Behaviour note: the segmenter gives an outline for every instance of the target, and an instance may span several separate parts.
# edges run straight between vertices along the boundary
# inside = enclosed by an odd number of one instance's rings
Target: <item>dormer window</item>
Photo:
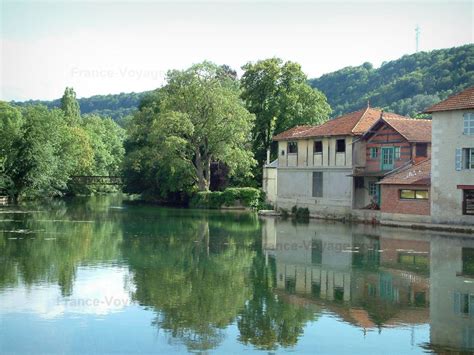
[[[288,148],[287,146],[288,154],[294,154],[298,153],[298,147],[297,142],[293,141],[292,142],[288,142]]]

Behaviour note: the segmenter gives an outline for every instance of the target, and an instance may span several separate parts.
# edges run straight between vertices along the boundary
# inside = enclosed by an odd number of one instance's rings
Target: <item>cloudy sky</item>
[[[359,65],[367,61],[377,65],[415,52],[415,26],[421,27],[420,50],[430,50],[457,46],[474,42],[474,1],[333,1],[329,2],[317,1],[180,1],[131,1],[119,2],[107,0],[83,1],[44,1],[0,0],[0,100],[51,99],[60,97],[66,86],[73,86],[80,97],[102,94],[149,90],[161,85],[168,69],[183,69],[192,64],[206,59],[238,69],[247,62],[274,56],[299,62],[309,77],[315,77],[351,65]]]

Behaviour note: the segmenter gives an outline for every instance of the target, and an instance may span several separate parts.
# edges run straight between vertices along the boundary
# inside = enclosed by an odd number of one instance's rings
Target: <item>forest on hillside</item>
[[[370,101],[370,106],[379,107],[404,115],[415,116],[431,105],[474,84],[474,45],[466,45],[459,47],[423,52],[403,56],[402,58],[382,64],[380,68],[374,68],[372,64],[367,62],[359,66],[345,68],[322,76],[316,79],[310,79],[310,85],[324,92],[333,111],[333,116],[337,116],[343,113],[354,111],[363,107]]]
[[[104,117],[109,117],[120,124],[125,117],[132,115],[137,111],[139,104],[142,99],[149,92],[133,93],[126,93],[102,95],[96,95],[86,98],[81,98],[77,100],[79,102],[80,108],[82,114],[92,114]],[[48,109],[59,108],[61,103],[59,98],[51,101],[37,100],[31,100],[23,102],[13,102],[15,105],[22,106],[36,105],[41,104],[47,107]]]
[[[320,90],[325,94],[332,109],[332,117],[364,107],[370,101],[371,106],[383,108],[401,114],[415,116],[429,106],[469,86],[474,85],[474,44],[464,46],[406,55],[399,59],[384,63],[378,68],[374,68],[372,64],[367,62],[355,67],[349,67],[309,80],[311,86]],[[82,114],[96,114],[102,116],[110,117],[121,125],[123,118],[136,112],[140,102],[147,92],[140,93],[128,93],[101,95],[78,99]],[[60,99],[50,101],[42,101],[34,100],[14,104],[22,106],[26,104],[43,104],[49,108],[60,107]]]

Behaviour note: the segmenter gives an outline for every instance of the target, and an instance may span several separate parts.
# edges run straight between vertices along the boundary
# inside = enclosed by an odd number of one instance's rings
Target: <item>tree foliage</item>
[[[273,135],[281,132],[296,125],[323,123],[328,118],[331,111],[324,94],[317,90],[312,89],[307,83],[307,76],[302,72],[300,64],[292,62],[284,62],[278,58],[272,58],[252,63],[248,63],[241,68],[245,71],[241,80],[242,96],[249,111],[255,114],[256,122],[252,134],[253,148],[256,158],[259,163],[259,171],[265,160],[266,152],[270,147]]]
[[[465,45],[465,46],[406,55],[399,59],[382,64],[381,68],[375,69],[369,62],[357,67],[347,67],[332,73],[324,75],[319,78],[310,80],[311,85],[325,93],[332,108],[335,116],[359,109],[369,100],[371,105],[383,108],[401,114],[415,116],[431,105],[474,84],[474,45]]]
[[[64,94],[60,101],[61,103],[60,107],[64,114],[67,120],[71,125],[78,124],[81,116],[79,103],[76,98],[76,94],[73,88],[66,87]]]
[[[63,110],[51,109],[41,105],[29,105],[22,108],[0,101],[0,193],[16,197],[29,197],[59,195],[78,192],[87,193],[93,191],[87,187],[74,185],[71,180],[72,175],[119,175],[123,154],[124,130],[110,119],[103,119],[98,116],[81,118],[73,88],[67,88],[62,101]]]
[[[254,118],[245,108],[239,97],[240,93],[238,83],[229,70],[208,62],[203,62],[183,71],[175,70],[168,72],[166,85],[152,96],[148,96],[129,126],[129,138],[127,143],[126,174],[129,190],[134,192],[153,191],[164,197],[171,193],[188,190],[195,186],[201,191],[209,190],[211,172],[210,167],[212,161],[221,161],[227,164],[230,174],[248,175],[254,162],[250,149],[249,140]]]

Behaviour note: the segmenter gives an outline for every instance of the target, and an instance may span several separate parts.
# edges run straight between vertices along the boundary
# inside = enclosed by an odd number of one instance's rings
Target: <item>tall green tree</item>
[[[43,106],[28,106],[23,113],[22,136],[18,143],[18,159],[11,170],[9,175],[15,187],[15,196],[54,195],[65,191],[70,172],[69,169],[70,165],[63,163],[68,159],[67,150],[63,148],[68,145],[67,140],[68,136],[62,110],[49,110]]]
[[[125,137],[125,131],[110,118],[105,118],[94,115],[85,115],[81,126],[88,136],[93,153],[93,163],[90,170],[90,175],[104,175],[113,176],[120,175],[121,171],[122,162],[125,151],[123,146]]]
[[[241,80],[242,96],[249,111],[257,116],[252,134],[253,148],[258,164],[258,173],[266,158],[266,151],[271,148],[272,136],[296,125],[309,124],[320,124],[327,120],[331,112],[325,96],[322,92],[312,89],[307,83],[307,76],[302,72],[300,64],[288,61],[284,63],[280,58],[272,58],[252,63],[248,63],[241,68],[245,71]]]
[[[23,119],[19,109],[5,102],[0,102],[0,193],[2,194],[15,195],[15,188],[12,176],[16,168],[16,165],[19,160],[19,151],[22,134]]]
[[[66,87],[64,94],[60,101],[60,109],[64,112],[65,116],[70,124],[75,125],[79,123],[81,118],[80,107],[78,102],[76,98],[76,94],[73,88]]]
[[[210,182],[210,166],[212,161],[223,161],[230,167],[230,174],[249,175],[255,162],[251,151],[250,139],[254,118],[247,110],[240,98],[240,88],[231,70],[208,62],[203,62],[183,71],[173,70],[167,73],[167,84],[159,90],[159,96],[147,98],[148,102],[135,117],[129,128],[131,142],[127,145],[131,148],[127,153],[128,157],[127,162],[128,166],[136,167],[134,175],[141,173],[148,175],[151,169],[150,184],[162,183],[170,180],[158,178],[164,173],[183,175],[185,181],[191,180],[200,191],[208,191]],[[175,190],[174,186],[168,185],[168,191]],[[154,167],[149,165],[149,161],[155,161]],[[181,180],[174,183],[180,184]]]

